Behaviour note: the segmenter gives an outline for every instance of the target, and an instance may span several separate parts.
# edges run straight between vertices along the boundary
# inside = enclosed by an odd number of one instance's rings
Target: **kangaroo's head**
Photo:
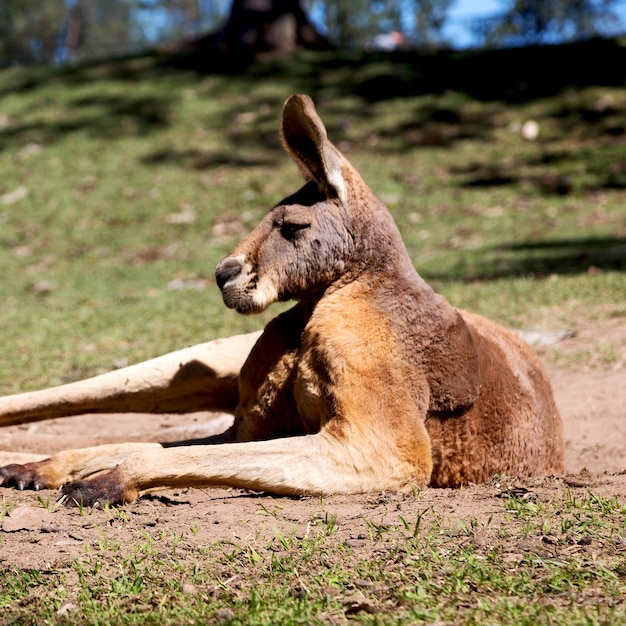
[[[326,130],[309,96],[293,95],[286,102],[283,109],[280,135],[284,148],[296,163],[307,181],[301,189],[281,202],[267,214],[251,234],[238,245],[216,268],[216,279],[226,305],[242,313],[259,313],[274,302],[289,300],[318,300],[330,287],[346,284],[366,272],[383,272],[409,262],[399,233],[389,213],[365,184],[355,169],[327,137]]]

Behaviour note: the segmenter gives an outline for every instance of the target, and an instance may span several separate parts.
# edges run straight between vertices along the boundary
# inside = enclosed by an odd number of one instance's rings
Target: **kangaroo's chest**
[[[234,417],[238,440],[262,439],[317,432],[321,424],[320,420],[326,411],[322,386],[315,360],[308,356],[302,346],[302,337],[307,318],[297,306],[270,322],[253,348],[240,373],[239,382],[239,404]]]
[[[238,436],[248,440],[317,432],[328,415],[327,399],[322,382],[310,358],[301,358],[300,350],[293,350],[284,353],[270,362],[253,361],[243,368],[240,378],[240,401],[236,413]]]
[[[298,360],[296,375],[294,381],[293,393],[299,415],[306,432],[317,432],[323,424],[327,422],[331,414],[329,387],[329,381],[325,378],[327,373],[316,360],[312,352],[303,352]]]

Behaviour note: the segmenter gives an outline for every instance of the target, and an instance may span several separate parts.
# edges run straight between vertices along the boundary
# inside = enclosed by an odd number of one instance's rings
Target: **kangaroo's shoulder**
[[[353,282],[339,290],[322,298],[317,304],[303,334],[303,350],[310,349],[325,352],[334,360],[340,359],[358,368],[373,366],[379,361],[391,362],[394,358],[400,356],[397,344],[397,338],[386,314],[379,308],[371,297],[370,287]]]

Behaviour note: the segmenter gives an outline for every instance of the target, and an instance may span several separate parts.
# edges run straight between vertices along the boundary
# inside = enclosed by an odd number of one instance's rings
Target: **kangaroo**
[[[309,96],[293,94],[283,106],[280,136],[284,149],[304,174],[305,185],[273,208],[258,225],[216,268],[215,277],[226,306],[242,314],[258,313],[277,301],[296,301],[295,305],[269,322],[262,332],[219,339],[87,380],[50,389],[0,398],[0,426],[88,412],[139,411],[152,413],[212,409],[234,411],[234,423],[225,433],[188,446],[151,443],[109,444],[57,453],[45,460],[0,468],[0,484],[24,489],[62,488],[68,502],[90,505],[126,503],[157,488],[230,486],[279,494],[351,494],[376,491],[408,491],[425,487],[452,487],[489,480],[495,473],[526,476],[563,473],[563,428],[547,377],[534,351],[517,336],[483,317],[456,309],[428,286],[415,270],[393,218],[342,153],[331,142]]]

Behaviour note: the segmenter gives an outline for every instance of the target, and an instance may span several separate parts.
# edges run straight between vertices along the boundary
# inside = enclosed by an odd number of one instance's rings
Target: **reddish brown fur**
[[[82,479],[117,465],[112,459],[124,459],[114,473],[68,486],[67,492],[73,499],[78,494],[89,502],[130,500],[146,490],[164,486],[227,484],[284,493],[350,492],[435,486],[444,487],[488,480],[494,473],[532,475],[563,472],[563,443],[561,422],[546,375],[533,351],[524,342],[491,321],[456,309],[434,292],[415,271],[392,217],[341,153],[330,142],[309,98],[293,95],[284,106],[281,136],[284,146],[308,180],[304,187],[274,208],[251,234],[217,267],[216,274],[226,305],[243,313],[258,312],[278,300],[298,300],[294,307],[268,324],[239,370],[239,400],[233,427],[214,443],[227,441],[248,443],[172,449],[125,447],[66,452],[40,464],[0,468],[4,482],[37,487]],[[220,377],[211,376],[211,394],[220,390]],[[224,389],[233,374],[223,373]]]

